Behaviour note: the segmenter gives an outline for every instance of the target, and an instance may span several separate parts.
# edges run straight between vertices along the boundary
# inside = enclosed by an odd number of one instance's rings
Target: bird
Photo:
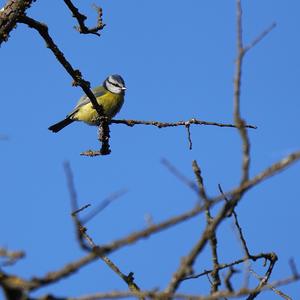
[[[95,96],[97,100],[98,104],[102,105],[104,114],[108,119],[112,119],[120,110],[124,102],[125,92],[126,88],[124,79],[118,74],[114,74],[107,77],[104,81],[102,85],[95,87],[92,91]],[[89,98],[85,95],[79,99],[77,104],[73,110],[66,117],[66,118],[50,126],[48,129],[56,134],[58,132],[75,121],[82,121],[90,125],[96,125],[96,126],[100,124],[100,120],[99,116],[97,112],[94,108]]]

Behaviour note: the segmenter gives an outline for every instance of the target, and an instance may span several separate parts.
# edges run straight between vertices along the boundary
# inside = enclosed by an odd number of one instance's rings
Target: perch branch
[[[26,16],[21,16],[18,21],[29,26],[31,28],[35,29],[45,41],[47,46],[53,53],[57,59],[73,79],[73,85],[81,87],[84,92],[88,97],[92,103],[93,107],[97,112],[100,118],[100,122],[99,131],[105,133],[99,138],[102,143],[101,149],[99,153],[102,155],[106,155],[110,153],[109,144],[109,136],[106,136],[107,132],[109,133],[108,122],[107,118],[104,115],[103,106],[99,105],[94,94],[93,93],[90,88],[90,83],[83,79],[81,72],[77,69],[76,71],[67,60],[62,52],[55,43],[50,35],[49,36],[48,28],[45,24]]]
[[[198,119],[192,118],[186,121],[170,122],[151,121],[135,120],[118,120],[114,119],[109,122],[112,124],[123,124],[132,127],[136,125],[147,125],[154,126],[158,128],[173,127],[181,126],[200,125],[223,127],[236,128],[237,126],[233,124],[226,123],[222,123],[203,121]],[[245,124],[244,126],[248,128],[255,129],[257,129],[257,127],[253,125],[251,125]]]

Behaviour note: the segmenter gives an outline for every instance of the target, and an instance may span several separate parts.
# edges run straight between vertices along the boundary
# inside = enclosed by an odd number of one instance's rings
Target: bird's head
[[[120,75],[115,74],[107,77],[104,82],[103,85],[107,90],[115,94],[124,94],[126,89],[124,80],[123,79]]]

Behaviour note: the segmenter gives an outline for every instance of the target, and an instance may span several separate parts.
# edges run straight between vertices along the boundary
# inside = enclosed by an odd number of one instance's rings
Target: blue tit
[[[124,97],[126,88],[125,83],[123,79],[120,75],[111,75],[105,79],[102,86],[95,87],[92,91],[96,98],[98,103],[103,106],[104,115],[110,119],[114,117],[120,110],[124,102]],[[49,127],[48,129],[55,133],[67,126],[75,121],[82,121],[90,125],[99,125],[99,116],[97,112],[94,108],[88,97],[84,94],[79,100],[76,106],[72,112],[68,114],[66,118],[59,122]]]

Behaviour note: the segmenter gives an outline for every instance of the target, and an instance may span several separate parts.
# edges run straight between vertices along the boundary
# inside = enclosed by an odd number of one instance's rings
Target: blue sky
[[[189,151],[185,128],[160,129],[142,126],[131,128],[121,125],[111,125],[111,156],[90,158],[78,155],[85,150],[98,147],[96,128],[76,123],[55,135],[47,130],[48,126],[64,117],[73,107],[82,94],[80,88],[71,87],[72,80],[45,46],[43,41],[34,31],[20,25],[11,34],[9,41],[0,48],[1,70],[0,74],[1,106],[0,133],[8,135],[9,141],[0,141],[1,210],[0,215],[1,237],[0,244],[10,249],[21,249],[27,252],[26,258],[7,270],[28,277],[54,270],[84,255],[77,244],[70,216],[69,196],[62,164],[67,159],[72,167],[80,204],[96,204],[115,191],[125,188],[129,191],[88,224],[89,231],[97,244],[105,243],[146,226],[145,216],[150,213],[155,222],[192,208],[196,200],[195,195],[163,167],[160,160],[165,157],[189,178],[193,178],[191,163],[196,158],[201,167],[209,195],[216,195],[219,182],[226,191],[238,184],[241,171],[241,141],[235,129],[225,128],[192,126],[193,151]],[[103,7],[105,27],[101,37],[79,35],[72,27],[76,23],[62,1],[37,1],[28,12],[28,15],[48,24],[50,33],[71,64],[82,71],[84,77],[94,86],[100,84],[108,74],[119,73],[124,77],[127,86],[126,101],[117,118],[168,121],[186,120],[192,117],[207,121],[232,122],[233,80],[235,53],[235,1],[190,0],[186,1],[159,1],[117,0],[97,3]],[[243,70],[241,107],[243,117],[251,124],[257,125],[259,129],[250,131],[252,160],[251,175],[255,174],[299,147],[299,80],[300,76],[299,1],[247,0],[243,2],[244,16],[244,39],[247,44],[273,22],[277,21],[277,27],[259,44],[247,54]],[[251,251],[255,254],[265,251],[275,251],[279,257],[272,279],[286,278],[290,275],[288,260],[293,257],[299,265],[300,244],[298,240],[299,216],[299,163],[249,192],[238,206],[237,211]],[[206,222],[202,216],[115,253],[111,257],[125,273],[134,271],[137,283],[144,289],[164,288],[179,264],[179,260],[195,243]],[[59,295],[79,295],[117,289],[126,291],[126,286],[100,261],[83,269],[73,277],[41,290],[39,294],[49,292]],[[218,229],[221,262],[227,262],[243,255],[230,219]],[[209,283],[204,279],[182,283],[181,291],[195,293],[209,292]],[[208,248],[197,260],[195,271],[200,272],[211,266]],[[89,16],[88,25],[94,25],[95,14],[89,2],[75,4]],[[282,288],[292,298],[299,294],[299,283]],[[260,298],[277,299],[273,293],[268,292]],[[0,1],[1,8],[6,1]]]

